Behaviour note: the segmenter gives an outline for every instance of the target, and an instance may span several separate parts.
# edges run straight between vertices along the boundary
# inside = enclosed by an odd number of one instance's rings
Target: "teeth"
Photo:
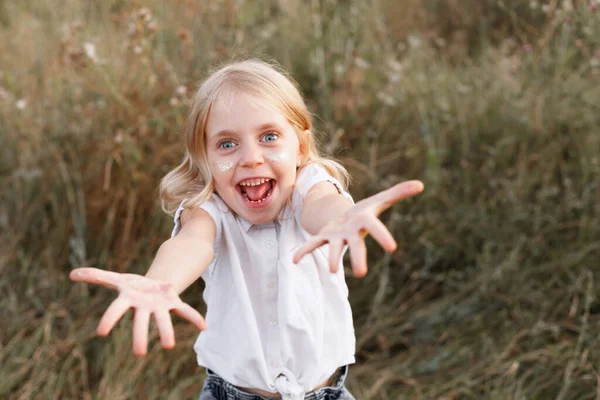
[[[269,178],[265,179],[250,179],[239,183],[241,187],[242,186],[257,186],[271,180],[272,179]]]

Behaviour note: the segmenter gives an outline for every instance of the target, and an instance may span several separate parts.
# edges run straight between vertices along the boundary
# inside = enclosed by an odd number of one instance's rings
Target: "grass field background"
[[[161,349],[153,329],[149,354],[140,360],[131,353],[131,314],[105,339],[95,336],[96,323],[115,295],[106,289],[69,282],[68,271],[81,265],[143,274],[161,242],[168,237],[173,221],[159,209],[157,183],[183,156],[181,136],[187,101],[210,67],[231,59],[258,55],[278,61],[299,83],[314,115],[320,146],[347,166],[353,176],[352,195],[360,199],[402,180],[421,179],[427,188],[422,195],[394,207],[382,217],[399,242],[399,251],[387,256],[369,239],[370,272],[364,280],[348,277],[357,335],[357,364],[351,368],[348,386],[358,399],[596,399],[600,399],[600,10],[599,1],[433,0],[283,0],[267,2],[236,1],[0,0],[0,333],[0,399],[196,399],[205,373],[196,364],[192,348],[196,329],[176,318],[177,347],[171,351]],[[183,294],[184,300],[204,311],[200,281]]]

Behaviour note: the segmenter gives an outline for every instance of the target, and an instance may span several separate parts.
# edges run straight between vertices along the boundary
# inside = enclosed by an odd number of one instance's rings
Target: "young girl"
[[[172,348],[175,342],[170,310],[187,319],[202,331],[194,346],[199,364],[207,368],[207,376],[199,400],[282,398],[288,400],[311,399],[355,399],[344,386],[349,364],[354,363],[355,342],[352,318],[342,264],[342,254],[348,245],[354,276],[361,277],[367,273],[365,236],[368,232],[388,253],[396,250],[396,243],[378,215],[397,201],[421,192],[423,187],[420,181],[404,182],[355,204],[346,190],[347,173],[341,165],[320,155],[312,136],[310,115],[294,82],[276,67],[257,60],[248,60],[228,65],[217,70],[201,85],[192,103],[185,130],[186,156],[182,164],[164,178],[161,185],[163,205],[168,212],[175,212],[175,226],[171,238],[162,244],[145,277],[87,268],[74,269],[70,279],[103,285],[118,290],[119,295],[105,312],[97,329],[99,335],[106,336],[129,308],[135,308],[133,332],[133,351],[139,357],[147,352],[149,318],[154,315],[163,348]],[[206,282],[203,298],[207,304],[206,322],[196,310],[181,301],[178,295],[200,277]]]

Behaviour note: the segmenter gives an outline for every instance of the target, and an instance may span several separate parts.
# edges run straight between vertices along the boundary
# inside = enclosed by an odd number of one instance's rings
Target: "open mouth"
[[[236,185],[237,190],[247,202],[257,205],[264,202],[270,198],[276,185],[276,181],[269,178],[262,178],[258,179],[250,179],[243,181]]]

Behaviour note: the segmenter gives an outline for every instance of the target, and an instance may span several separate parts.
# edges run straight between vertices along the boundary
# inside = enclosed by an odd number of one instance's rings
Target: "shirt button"
[[[277,323],[278,322],[274,320],[270,320],[272,321],[269,321],[269,323],[271,326],[275,326]]]
[[[275,244],[274,243],[273,241],[269,240],[268,239],[265,243],[266,248],[270,248],[269,249],[273,248]]]
[[[275,283],[274,282],[270,282],[269,284],[268,282],[268,288],[273,289],[275,287]]]
[[[276,360],[272,360],[271,359],[270,364],[272,367],[276,367],[278,366],[278,362]]]

